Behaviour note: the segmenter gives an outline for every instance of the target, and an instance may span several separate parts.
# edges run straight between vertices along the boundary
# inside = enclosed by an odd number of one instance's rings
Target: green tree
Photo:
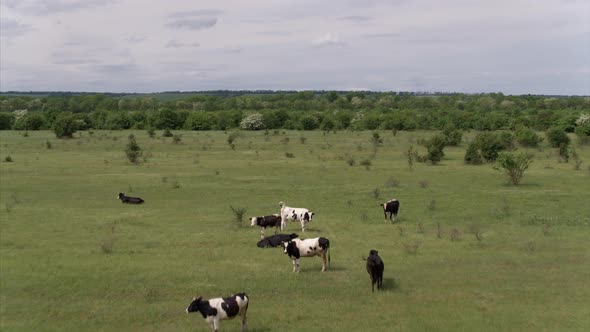
[[[53,130],[56,135],[56,137],[61,138],[71,138],[78,128],[76,120],[74,116],[70,113],[60,113],[57,117],[53,124]]]
[[[568,145],[570,141],[570,140],[565,131],[559,128],[553,127],[549,129],[548,129],[546,133],[546,134],[548,141],[552,147],[560,147],[561,144]]]
[[[131,163],[135,164],[139,164],[140,160],[141,157],[143,153],[141,148],[137,143],[134,135],[131,133],[128,137],[128,143],[126,146],[125,152],[128,159]]]
[[[510,182],[514,185],[519,185],[524,175],[524,173],[529,167],[532,162],[533,156],[529,154],[525,153],[520,153],[500,152],[496,160],[496,169],[504,172]]]

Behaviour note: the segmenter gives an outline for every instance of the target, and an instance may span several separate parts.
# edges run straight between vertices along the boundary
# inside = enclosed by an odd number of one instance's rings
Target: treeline
[[[179,99],[169,100],[148,96],[93,94],[72,94],[52,95],[41,97],[0,95],[0,129],[28,130],[49,129],[54,127],[56,119],[66,117],[73,120],[78,130],[93,129],[149,129],[224,130],[233,128],[252,129],[266,129],[339,130],[343,129],[364,130],[386,129],[391,130],[439,130],[449,126],[459,129],[494,130],[523,127],[544,131],[551,127],[558,127],[567,132],[574,132],[579,125],[575,122],[584,114],[590,113],[590,97],[507,96],[500,93],[488,94],[425,94],[401,92],[378,93],[374,92],[305,91],[295,92],[236,91],[232,94],[221,89],[219,94],[201,94]]]

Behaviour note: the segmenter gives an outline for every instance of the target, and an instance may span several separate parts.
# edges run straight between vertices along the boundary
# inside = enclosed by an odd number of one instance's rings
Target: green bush
[[[454,125],[450,124],[452,125],[447,125],[443,130],[442,134],[446,139],[446,145],[451,146],[457,146],[461,143],[462,139],[462,131],[456,129]]]
[[[565,131],[559,128],[553,127],[549,129],[548,129],[546,133],[547,138],[549,143],[550,143],[551,147],[560,147],[561,144],[568,145],[570,141],[570,140]]]
[[[301,127],[304,130],[313,130],[319,128],[319,124],[317,119],[315,116],[311,115],[305,115],[300,119]]]
[[[42,129],[45,125],[45,120],[43,116],[40,112],[27,112],[26,114],[18,118],[14,121],[13,130],[38,130]]]
[[[69,113],[60,113],[56,119],[53,124],[53,130],[57,138],[71,138],[77,130],[77,123],[73,115]]]
[[[0,112],[0,130],[9,130],[12,128],[14,121],[14,117],[12,113],[4,112]]]
[[[480,152],[477,142],[472,142],[468,145],[464,158],[464,163],[466,164],[475,165],[479,165],[483,163],[483,158]]]
[[[527,127],[522,126],[518,126],[515,131],[516,140],[520,145],[530,147],[536,147],[539,143],[543,141],[543,138],[535,133],[535,131]]]
[[[496,161],[497,163],[496,169],[503,171],[513,185],[518,185],[521,181],[525,171],[526,171],[532,162],[532,155],[525,153],[520,153],[518,154],[506,152],[499,153]]]
[[[246,130],[259,130],[264,129],[264,119],[262,114],[255,112],[257,113],[252,113],[245,117],[240,123],[240,128]]]
[[[488,162],[495,161],[498,156],[498,153],[506,148],[507,142],[502,140],[498,134],[491,132],[484,132],[477,135],[475,139],[475,143],[480,151],[482,157]]]
[[[127,157],[130,162],[134,164],[138,164],[143,153],[141,148],[137,143],[134,135],[130,134],[128,137],[128,144],[127,144],[125,152]]]

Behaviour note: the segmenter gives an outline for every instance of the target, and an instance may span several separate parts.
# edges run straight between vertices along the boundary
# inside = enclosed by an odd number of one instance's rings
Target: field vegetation
[[[437,131],[348,130],[302,131],[284,129],[251,131],[183,131],[171,128],[172,137],[163,137],[164,129],[138,130],[78,130],[69,139],[58,139],[52,130],[0,131],[0,330],[10,331],[208,331],[209,327],[198,314],[187,315],[184,310],[193,296],[216,297],[244,291],[252,298],[248,314],[249,331],[587,331],[590,327],[590,204],[590,150],[569,130],[571,160],[566,161],[543,131],[535,131],[534,144],[506,146],[506,132],[464,131],[460,139],[450,130],[435,163],[428,160],[429,145],[440,147]],[[279,200],[290,206],[305,207],[317,213],[301,237],[326,236],[331,242],[331,270],[322,274],[320,258],[302,258],[300,274],[293,274],[290,259],[279,249],[258,249],[259,229],[249,228],[248,217],[279,212]],[[497,153],[528,153],[531,161],[518,185],[513,185],[491,157],[490,147],[499,146]],[[384,290],[372,294],[364,259],[375,248],[385,263]],[[385,222],[380,204],[392,198],[401,200],[400,212],[395,223]],[[115,197],[120,192],[146,199],[141,206],[123,205]],[[221,330],[238,331],[239,321],[223,321]],[[479,163],[465,163],[468,146],[479,159]],[[299,232],[296,222],[286,232]]]

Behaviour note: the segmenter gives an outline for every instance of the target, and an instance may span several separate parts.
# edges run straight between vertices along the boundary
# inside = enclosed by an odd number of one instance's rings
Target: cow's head
[[[120,192],[117,196],[117,199],[120,199],[125,196],[125,194]]]
[[[251,226],[256,226],[257,224],[257,219],[259,218],[255,217],[252,217],[251,220]]]
[[[378,251],[376,250],[370,250],[370,256],[375,255],[379,254],[378,253]]]
[[[281,201],[280,203],[279,201],[279,206],[282,208],[284,205],[285,207],[285,203]]]
[[[201,304],[202,297],[194,297],[192,300],[192,301],[186,309],[186,313],[194,312],[198,311],[199,307],[200,302]]]
[[[303,216],[303,220],[308,222],[313,220],[312,219],[314,214],[314,213],[310,211],[306,212],[305,212]]]
[[[294,233],[291,233],[289,236],[290,239],[293,239],[298,237],[298,234]]]

